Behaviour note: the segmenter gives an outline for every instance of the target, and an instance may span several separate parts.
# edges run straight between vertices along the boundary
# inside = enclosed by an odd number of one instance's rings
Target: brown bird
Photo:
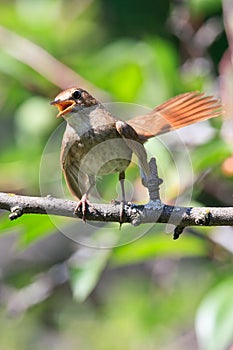
[[[90,204],[88,200],[88,196],[95,183],[97,175],[102,175],[115,173],[119,173],[119,179],[121,184],[122,196],[122,203],[125,203],[125,194],[124,187],[125,171],[131,162],[132,152],[137,155],[142,176],[142,182],[146,187],[149,174],[149,169],[146,151],[143,144],[150,138],[206,119],[221,115],[221,104],[218,100],[211,96],[206,96],[202,93],[198,92],[190,92],[179,95],[154,108],[152,111],[145,115],[136,117],[131,119],[126,122],[120,120],[115,117],[98,101],[85,90],[78,87],[73,87],[59,93],[51,104],[56,106],[59,111],[57,117],[62,117],[67,121],[67,126],[63,137],[60,161],[67,185],[72,194],[79,199],[75,212],[77,212],[81,206],[84,221],[85,219],[86,205]],[[123,210],[120,216],[120,222],[122,219]]]

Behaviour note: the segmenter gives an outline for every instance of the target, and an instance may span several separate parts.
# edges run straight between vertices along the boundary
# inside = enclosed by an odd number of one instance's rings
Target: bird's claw
[[[125,204],[127,204],[125,200],[124,202],[123,199],[120,203],[120,211],[119,215],[120,223],[120,228],[122,226],[123,222],[124,208]]]
[[[124,200],[120,201],[114,199],[110,202],[115,205],[120,205],[120,210],[119,217],[120,227],[123,223],[124,207],[126,206],[130,206],[133,204],[130,202],[128,202]]]
[[[75,209],[74,214],[77,215],[80,210],[81,207],[82,215],[82,219],[85,223],[86,221],[86,214],[87,208],[90,204],[90,202],[87,197],[87,194],[84,194],[80,200],[78,202]]]

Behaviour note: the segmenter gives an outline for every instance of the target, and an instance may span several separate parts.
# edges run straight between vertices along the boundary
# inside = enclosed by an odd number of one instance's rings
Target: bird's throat
[[[78,135],[82,135],[86,133],[91,130],[98,130],[111,128],[115,121],[114,117],[101,105],[97,105],[89,107],[85,107],[74,112],[72,112],[65,116],[65,119],[69,125],[69,126],[73,128]]]

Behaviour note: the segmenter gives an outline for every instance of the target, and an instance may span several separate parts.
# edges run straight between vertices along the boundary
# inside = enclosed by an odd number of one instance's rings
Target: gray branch
[[[148,179],[148,189],[150,196],[150,201],[145,205],[126,204],[124,207],[124,214],[122,219],[123,223],[130,223],[135,226],[145,223],[167,223],[175,225],[174,235],[174,239],[177,239],[185,227],[190,226],[233,226],[233,207],[184,207],[167,205],[161,202],[159,194],[159,185],[163,182],[158,176],[156,163],[153,157],[150,162],[151,178]],[[76,206],[76,201],[54,198],[50,196],[44,197],[38,197],[24,196],[0,192],[0,209],[6,210],[10,211],[9,220],[14,220],[24,214],[46,214],[77,218],[82,219],[82,212],[74,213]],[[116,203],[112,204],[99,204],[93,203],[87,207],[86,220],[112,222],[120,222],[121,205]]]
[[[155,222],[164,223],[168,223],[181,226],[233,226],[233,207],[184,207],[172,206],[160,203],[156,201],[151,201],[145,205],[125,205],[124,211],[123,222],[138,225],[144,223],[151,223]],[[77,218],[82,218],[81,210],[76,216],[74,212],[76,205],[75,201],[54,198],[50,196],[46,197],[36,197],[15,195],[0,192],[0,209],[11,211],[9,217],[12,221],[24,214],[32,214],[30,213],[56,215]],[[119,218],[121,206],[114,204],[97,204],[93,203],[88,207],[86,215],[87,220],[119,222]]]

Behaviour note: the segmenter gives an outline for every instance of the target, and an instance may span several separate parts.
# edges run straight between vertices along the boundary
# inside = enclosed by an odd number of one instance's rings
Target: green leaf
[[[81,247],[73,259],[71,260],[69,269],[70,273],[70,280],[74,298],[79,302],[83,302],[87,298],[94,288],[98,281],[101,274],[107,263],[111,250],[96,250],[89,248],[85,247]]]
[[[232,297],[233,293],[233,278],[231,277],[226,279],[210,291],[206,296],[202,302],[198,310],[196,318],[196,332],[197,338],[199,345],[199,350],[226,350],[233,341],[233,301]]]
[[[204,242],[196,237],[189,235],[182,235],[179,240],[175,241],[172,239],[172,235],[170,233],[169,235],[165,233],[165,225],[161,230],[161,226],[158,228],[154,226],[147,235],[130,244],[123,246],[118,247],[114,249],[111,261],[114,265],[121,265],[138,263],[155,257],[173,257],[196,256],[206,256],[208,251],[207,246]]]
[[[0,234],[7,234],[13,231],[19,232],[19,243],[20,247],[25,247],[39,239],[45,236],[54,232],[55,230],[54,225],[51,221],[49,216],[45,215],[32,214],[28,215],[24,215],[16,221],[10,221],[7,214],[0,217]]]
[[[191,11],[193,15],[200,16],[201,13],[206,13],[204,14],[209,15],[213,14],[221,9],[221,0],[190,0],[190,2],[188,2],[188,6],[189,6]]]
[[[218,139],[216,138],[205,144],[195,149],[192,153],[192,160],[195,172],[196,171],[202,171],[207,168],[210,167],[216,167],[216,165],[221,165],[224,160],[229,156],[231,155],[231,145],[229,144],[224,143],[223,139]]]

